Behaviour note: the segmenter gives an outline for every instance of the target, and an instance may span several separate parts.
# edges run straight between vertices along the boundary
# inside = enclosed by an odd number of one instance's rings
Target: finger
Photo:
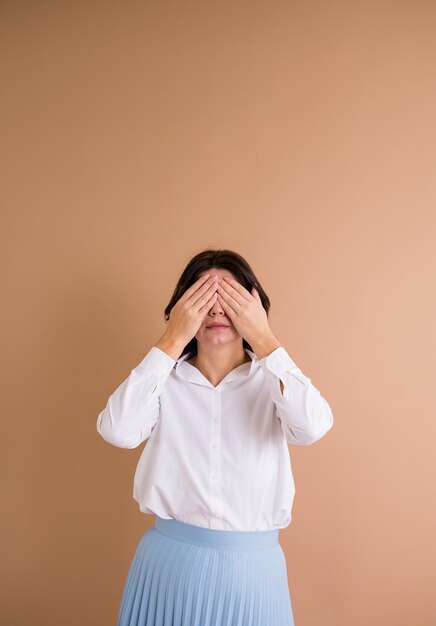
[[[216,300],[218,295],[216,291],[198,312],[201,313],[205,313],[212,308]]]
[[[193,299],[195,295],[196,296],[198,292],[191,297],[192,302],[191,306],[199,311],[201,308],[209,299],[217,289],[217,281],[213,280],[209,287],[206,283],[205,287],[205,291],[194,301]]]
[[[218,287],[218,292],[226,302],[236,310],[240,309],[244,301],[240,302],[233,297],[229,292],[221,286]],[[233,290],[233,294],[234,293],[236,297],[240,298],[235,290]]]
[[[235,292],[242,298],[246,300],[251,300],[251,295],[239,282],[232,278],[227,276],[223,276],[222,284],[229,288],[230,293],[232,294],[235,299],[237,299]]]
[[[220,304],[231,319],[233,319],[238,316],[237,315],[237,314],[231,306],[226,302],[222,296],[218,293],[218,300]]]
[[[200,299],[205,293],[207,293],[210,288],[214,288],[216,282],[213,276],[211,276],[196,289],[187,300],[189,306],[194,306]]]
[[[195,292],[195,291],[200,288],[198,287],[203,285],[209,280],[210,276],[210,275],[205,274],[207,275],[202,276],[189,287],[184,293],[179,300],[185,301],[189,299]]]
[[[252,291],[253,296],[259,301],[261,302],[261,300],[258,292],[256,288],[253,286],[251,291]]]

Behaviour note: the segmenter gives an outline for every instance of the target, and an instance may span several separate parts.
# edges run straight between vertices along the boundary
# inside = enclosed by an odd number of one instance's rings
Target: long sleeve
[[[280,346],[259,361],[271,390],[271,395],[276,408],[276,413],[281,422],[282,430],[288,443],[300,445],[308,445],[322,438],[333,427],[333,415],[330,406],[311,382],[310,378],[304,375],[291,358],[284,347]],[[283,394],[280,389],[280,379],[283,383]]]
[[[159,397],[166,381],[176,361],[165,352],[154,345],[137,367],[133,369],[127,379],[110,395],[105,408],[98,416],[96,425],[98,433],[108,442],[115,446],[123,448],[135,448],[148,438],[160,415],[160,402]]]

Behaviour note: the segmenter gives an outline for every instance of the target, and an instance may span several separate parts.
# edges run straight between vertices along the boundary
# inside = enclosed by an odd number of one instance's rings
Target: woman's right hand
[[[217,288],[218,282],[215,276],[208,276],[206,275],[199,278],[181,297],[176,303],[171,310],[165,334],[185,345],[195,336],[199,329],[205,316],[212,307],[217,298]]]

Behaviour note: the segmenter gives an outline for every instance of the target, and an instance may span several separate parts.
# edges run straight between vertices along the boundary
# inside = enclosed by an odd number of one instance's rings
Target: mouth
[[[207,326],[208,329],[219,329],[226,328],[229,326],[225,325],[210,325],[212,326]]]

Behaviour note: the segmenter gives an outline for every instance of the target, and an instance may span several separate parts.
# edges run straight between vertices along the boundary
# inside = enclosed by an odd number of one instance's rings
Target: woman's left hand
[[[269,337],[273,334],[268,322],[267,314],[262,304],[259,294],[253,285],[251,293],[246,289],[237,281],[230,277],[223,276],[217,291],[218,295],[217,299],[239,334],[251,344],[265,337]]]

